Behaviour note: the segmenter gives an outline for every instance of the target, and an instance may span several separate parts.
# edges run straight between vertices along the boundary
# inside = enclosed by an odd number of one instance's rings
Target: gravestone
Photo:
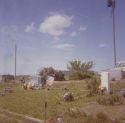
[[[107,72],[101,72],[101,87],[104,87],[105,89],[105,91],[108,95],[110,93],[110,89],[109,80],[109,73]]]

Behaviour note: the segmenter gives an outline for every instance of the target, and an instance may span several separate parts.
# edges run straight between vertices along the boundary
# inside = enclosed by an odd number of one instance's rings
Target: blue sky
[[[106,0],[0,0],[0,74],[14,74],[14,44],[17,43],[17,74],[33,74],[38,72],[40,68],[49,66],[53,66],[54,68],[59,69],[66,70],[68,62],[69,61],[76,59],[83,61],[88,61],[92,60],[95,64],[94,69],[98,71],[109,68],[113,67],[113,55],[112,32],[112,23],[111,8],[108,8],[106,4]],[[125,7],[125,0],[116,0],[116,6],[115,10],[116,18],[116,35],[117,53],[117,57],[118,61],[125,60],[124,48],[125,44],[125,13],[124,15]]]

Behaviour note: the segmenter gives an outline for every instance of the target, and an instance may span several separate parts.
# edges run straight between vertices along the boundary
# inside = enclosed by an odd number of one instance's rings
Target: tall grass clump
[[[91,96],[96,95],[94,94],[98,94],[98,92],[99,86],[101,82],[100,83],[100,79],[98,79],[95,77],[94,77],[90,79],[86,82],[87,88],[89,91],[88,95]]]
[[[97,97],[96,101],[100,104],[105,105],[113,105],[120,104],[118,105],[122,104],[122,97],[120,95],[116,94],[111,94],[113,95],[109,95],[101,96]]]

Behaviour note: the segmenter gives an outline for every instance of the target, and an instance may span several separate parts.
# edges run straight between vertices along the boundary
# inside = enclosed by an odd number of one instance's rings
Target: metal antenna
[[[116,38],[115,33],[115,0],[113,0],[113,4],[114,4],[112,7],[112,11],[113,25],[113,40],[114,54],[114,64],[115,68],[117,64],[117,59],[116,54],[117,56],[116,51],[116,40],[115,36]]]
[[[115,36],[116,38],[115,31],[115,0],[108,0],[107,2],[107,6],[110,7],[112,7],[112,18],[113,24],[112,22],[113,26],[112,24],[113,28],[113,46],[114,60],[114,67],[118,66],[117,65],[117,58],[116,54],[117,56],[116,51],[116,40]]]

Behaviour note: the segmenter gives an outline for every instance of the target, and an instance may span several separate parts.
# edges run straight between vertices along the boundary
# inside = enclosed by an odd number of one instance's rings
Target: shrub
[[[79,109],[75,108],[74,110],[74,107],[71,111],[71,108],[68,112],[63,115],[64,117],[64,123],[122,123],[120,122],[115,120],[111,120],[107,115],[102,112],[97,113],[96,117],[92,116],[94,115],[88,114],[87,114]]]
[[[89,95],[97,94],[98,92],[98,88],[100,84],[100,80],[96,79],[98,78],[93,77],[93,78],[88,80],[87,83],[87,89],[89,89]]]
[[[107,105],[111,105],[122,104],[122,97],[121,96],[117,94],[113,94],[113,95],[99,96],[96,100],[99,104]]]

